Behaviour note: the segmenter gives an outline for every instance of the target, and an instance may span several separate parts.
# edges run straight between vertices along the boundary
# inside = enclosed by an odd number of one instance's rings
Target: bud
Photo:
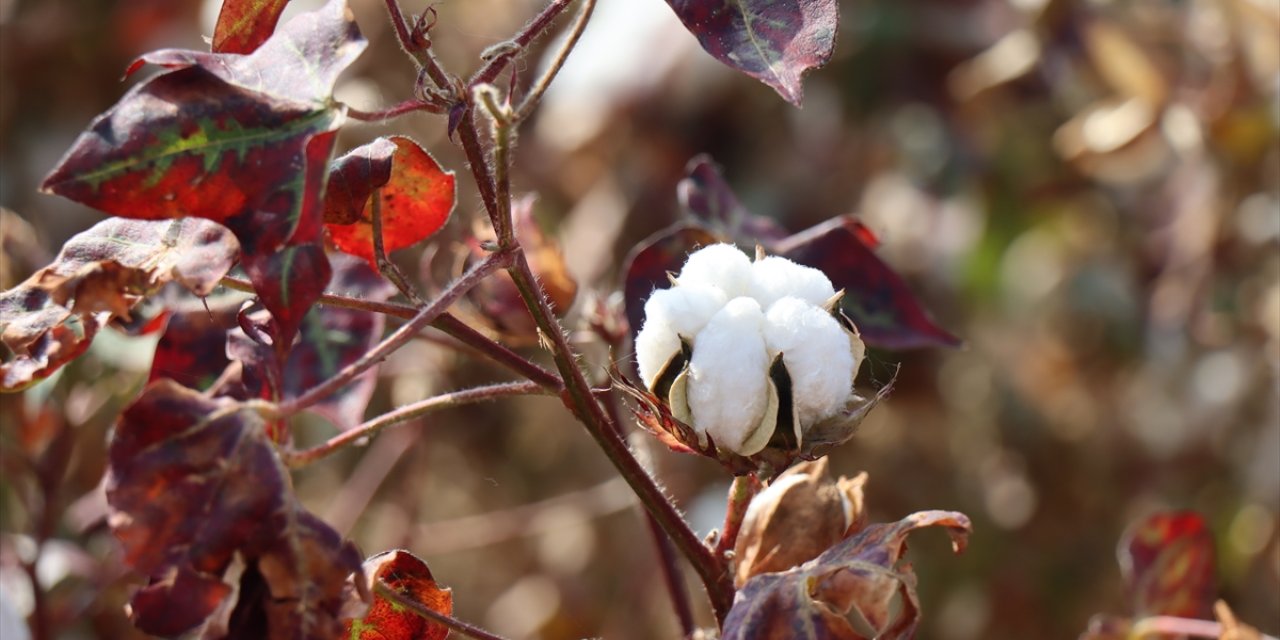
[[[862,473],[851,479],[843,477],[833,481],[829,476],[827,458],[796,464],[780,475],[752,500],[744,517],[734,550],[735,584],[740,588],[751,577],[761,573],[783,571],[813,559],[836,543],[861,529],[866,521],[863,498],[863,488],[868,474]]]

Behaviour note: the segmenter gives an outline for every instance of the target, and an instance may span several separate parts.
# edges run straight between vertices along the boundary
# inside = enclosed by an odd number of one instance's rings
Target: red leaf
[[[303,320],[299,338],[290,351],[284,368],[282,396],[288,398],[295,397],[324,381],[362,356],[380,340],[386,320],[382,314],[329,306],[316,306],[311,309]],[[336,254],[330,257],[334,268],[331,289],[365,300],[386,301],[395,294],[396,289],[379,274],[354,257]],[[376,382],[372,371],[313,406],[311,410],[324,415],[340,428],[350,428],[361,421]]]
[[[1216,595],[1216,571],[1213,539],[1202,516],[1192,511],[1156,513],[1132,525],[1121,538],[1119,549],[1122,570],[1129,588],[1136,617],[1163,615],[1200,619],[1211,619]]]
[[[690,160],[685,169],[686,176],[677,186],[678,198],[683,208],[706,225],[744,244],[770,244],[786,237],[788,232],[770,218],[753,214],[743,206],[724,178],[721,172],[708,155],[702,154]]]
[[[407,551],[395,550],[375,555],[364,562],[364,573],[371,586],[380,581],[406,598],[444,615],[452,615],[452,595],[450,589],[440,587],[435,581],[426,563]],[[379,595],[375,595],[375,600],[364,617],[347,621],[343,637],[355,640],[442,640],[449,634],[449,630]]]
[[[947,527],[956,553],[963,552],[971,526],[967,516],[957,512],[927,511],[913,514],[896,523],[871,525],[827,550],[816,559],[785,572],[760,574],[750,579],[739,592],[724,624],[723,640],[754,639],[776,639],[861,638],[845,615],[856,612],[875,633],[874,637],[883,640],[912,637],[919,615],[914,573],[909,565],[899,564],[908,534],[917,529],[935,526]],[[895,595],[901,596],[901,608],[892,607]]]
[[[289,476],[265,430],[266,423],[255,410],[230,400],[209,398],[167,379],[154,383],[120,416],[110,448],[107,487],[111,529],[122,545],[126,564],[151,578],[151,585],[135,596],[134,621],[144,632],[170,634],[185,632],[227,604],[221,600],[232,592],[217,585],[237,557],[263,576],[266,590],[239,590],[237,608],[263,608],[272,637],[334,637],[340,630],[338,619],[345,580],[359,565],[359,556],[351,545],[298,506],[292,494]],[[195,594],[174,587],[180,581],[199,591]]]
[[[260,299],[275,321],[272,325],[274,346],[279,358],[283,361],[290,348],[304,316],[324,291],[331,277],[331,267],[324,250],[319,244],[311,243],[281,248],[277,253],[265,255],[246,255],[242,260],[242,265],[252,281]]]
[[[958,346],[962,341],[934,324],[901,277],[875,255],[865,241],[873,236],[851,216],[841,216],[792,236],[774,245],[771,249],[796,262],[821,270],[830,278],[836,288],[845,290],[844,307],[858,328],[864,341],[872,345],[892,349],[903,349],[927,346]]]
[[[354,150],[337,161],[333,170],[334,179],[326,194],[325,212],[326,228],[335,246],[345,252],[361,257],[374,265],[371,209],[366,205],[374,189],[380,189],[384,249],[388,253],[414,244],[438,231],[449,218],[455,203],[454,174],[445,170],[424,150],[409,138],[394,136],[377,140]]]
[[[244,54],[253,52],[272,34],[288,0],[224,0],[214,31],[212,46],[213,52]]]
[[[772,0],[667,0],[687,29],[695,35],[705,50],[722,62],[772,87],[787,101],[798,107],[802,101],[802,76],[810,69],[822,66],[830,59],[835,43],[839,14],[836,0],[790,0],[783,2]]]
[[[223,373],[230,362],[226,354],[227,332],[236,326],[236,318],[240,305],[238,299],[229,297],[221,299],[190,300],[172,304],[166,327],[157,344],[151,367],[148,382],[164,378],[174,380],[186,387],[198,390],[208,389]]]
[[[128,318],[133,305],[171,280],[180,283],[198,295],[207,295],[230,268],[236,258],[237,246],[225,228],[203,221],[150,222],[110,219],[98,224],[68,241],[53,264],[49,265],[17,287],[0,294],[0,342],[6,348],[0,370],[6,391],[23,387],[46,376],[87,349],[98,328],[114,317]]]
[[[654,234],[637,244],[624,262],[624,282],[623,286],[625,310],[632,334],[638,332],[643,324],[645,303],[654,290],[669,287],[667,272],[678,273],[690,253],[703,246],[720,242],[720,239],[707,230],[695,225],[677,224]]]

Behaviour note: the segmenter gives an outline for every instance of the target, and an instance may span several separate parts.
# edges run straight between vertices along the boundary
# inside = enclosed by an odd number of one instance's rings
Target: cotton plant
[[[671,287],[654,291],[645,304],[645,321],[634,342],[639,375],[651,398],[671,420],[654,419],[652,411],[645,425],[664,431],[667,441],[726,460],[767,457],[776,451],[785,458],[812,457],[813,448],[846,440],[871,403],[854,393],[854,381],[866,350],[853,323],[838,308],[843,295],[821,271],[758,250],[754,261],[732,244],[713,244],[692,252],[678,274],[671,277]]]

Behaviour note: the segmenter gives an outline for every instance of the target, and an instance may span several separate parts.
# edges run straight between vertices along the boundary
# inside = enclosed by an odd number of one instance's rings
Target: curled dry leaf
[[[376,585],[380,582],[404,597],[438,613],[452,616],[452,594],[450,589],[440,587],[433,577],[426,563],[406,550],[392,550],[370,557],[363,565],[364,592],[373,594],[373,601],[361,617],[345,621],[344,638],[355,640],[443,640],[449,633],[448,629],[427,619],[376,593]]]
[[[287,472],[266,430],[267,422],[252,407],[224,398],[210,398],[164,378],[152,384],[120,417],[110,446],[107,485],[111,529],[122,545],[126,564],[150,579],[150,583],[136,594],[131,604],[133,621],[144,632],[171,636],[193,629],[227,607],[227,599],[236,594],[235,610],[259,611],[264,630],[232,629],[231,637],[335,637],[341,628],[338,617],[348,576],[360,567],[359,555],[353,546],[297,504]],[[239,576],[227,572],[239,561],[245,569]],[[245,588],[256,580],[260,588]]]
[[[896,523],[871,525],[834,546],[812,561],[784,572],[760,574],[750,579],[740,591],[724,624],[723,640],[764,640],[836,638],[855,639],[872,637],[883,640],[913,637],[919,614],[914,573],[909,565],[899,563],[908,534],[917,529],[938,526],[945,527],[952,538],[953,548],[957,553],[963,552],[971,526],[968,517],[958,512],[928,511],[913,514]],[[862,627],[869,628],[871,635],[867,636],[857,630]],[[858,627],[848,617],[861,618]]]
[[[4,390],[16,390],[42,379],[86,350],[98,329],[114,317],[128,318],[133,305],[169,282],[178,282],[197,295],[207,295],[234,263],[239,248],[227,229],[203,220],[145,221],[109,219],[70,239],[52,265],[45,267],[17,287],[0,294],[0,338],[5,350],[0,368]]]
[[[828,457],[799,463],[775,478],[765,490],[754,497],[744,517],[734,550],[735,585],[740,588],[749,578],[762,573],[784,571],[815,558],[834,544],[860,530],[866,523],[863,490],[867,477],[864,472],[853,478],[831,479],[828,474]]]

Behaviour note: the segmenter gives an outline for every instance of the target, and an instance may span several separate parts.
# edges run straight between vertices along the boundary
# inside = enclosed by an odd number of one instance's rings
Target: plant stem
[[[382,110],[372,111],[366,111],[346,106],[346,114],[354,120],[369,122],[381,122],[408,113],[420,111],[436,114],[443,113],[443,109],[437,105],[417,99],[410,99]]]
[[[488,256],[453,282],[430,303],[424,307],[407,323],[399,328],[371,350],[324,382],[294,399],[279,403],[275,419],[285,419],[313,405],[349,383],[362,373],[383,360],[412,339],[414,335],[427,326],[465,293],[498,268],[510,264],[514,254],[506,251],[499,251]]]
[[[389,258],[386,253],[381,206],[382,201],[380,189],[375,189],[370,199],[374,255],[378,270],[382,276],[388,280],[416,307],[423,307],[425,302],[412,287],[408,280],[396,265]]]
[[[385,428],[439,410],[510,396],[546,393],[546,389],[532,382],[512,382],[495,384],[446,393],[409,404],[386,413],[333,437],[321,444],[304,450],[287,452],[283,457],[287,465],[295,468],[304,466],[326,457],[363,438],[372,437]]]
[[[502,637],[448,615],[435,611],[403,595],[382,580],[378,580],[373,587],[376,594],[414,613],[468,637],[480,640],[507,640]]]
[[[1168,616],[1150,616],[1137,620],[1131,629],[1128,637],[1137,640],[1151,636],[1179,636],[1203,638],[1217,638],[1222,637],[1224,630],[1224,625],[1216,621],[1205,620]],[[1272,636],[1260,634],[1261,640],[1277,640]]]
[[[473,87],[483,84],[490,83],[500,75],[507,65],[535,39],[550,27],[552,22],[571,4],[573,0],[554,0],[529,22],[509,41],[514,45],[508,54],[496,56],[491,59],[471,77],[466,85]]]
[[[760,489],[760,481],[753,475],[735,476],[727,500],[726,515],[714,552],[719,558],[727,558],[727,554],[734,549],[747,509],[752,499]]]
[[[524,121],[538,103],[554,78],[561,69],[569,54],[576,45],[584,30],[595,8],[596,0],[586,0],[567,38],[556,55],[551,65],[546,71],[532,86],[529,93],[515,110],[514,118],[516,122]]]
[[[553,391],[558,391],[564,386],[558,375],[532,362],[467,325],[452,314],[443,313],[431,323],[432,327],[450,336],[517,374]],[[333,294],[323,294],[318,302],[328,305],[383,314],[408,320],[414,317],[419,310],[406,305],[368,300]],[[255,289],[249,281],[232,276],[224,276],[220,283],[228,288],[249,293],[255,293]]]
[[[556,319],[521,250],[515,254],[514,264],[508,267],[508,271],[540,330],[550,341],[555,362],[565,383],[565,401],[638,496],[649,512],[690,562],[703,582],[718,619],[722,621],[732,605],[734,589],[725,564],[710,551],[695,534],[654,480],[636,459],[612,422],[595,399],[562,328]]]

